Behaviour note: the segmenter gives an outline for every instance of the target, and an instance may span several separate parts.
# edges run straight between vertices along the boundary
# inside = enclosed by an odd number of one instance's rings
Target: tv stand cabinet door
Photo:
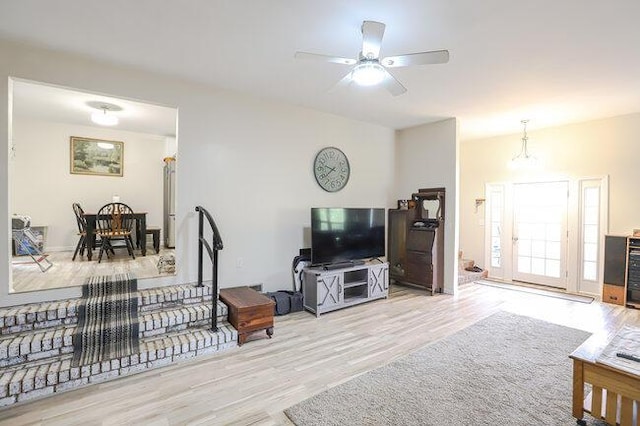
[[[342,305],[344,301],[344,296],[343,281],[344,277],[342,272],[338,273],[317,275],[316,285],[317,293],[317,308],[318,314],[332,310],[332,308]]]
[[[387,297],[389,285],[389,277],[388,275],[389,267],[387,263],[378,265],[370,266],[368,270],[368,297],[370,298]]]

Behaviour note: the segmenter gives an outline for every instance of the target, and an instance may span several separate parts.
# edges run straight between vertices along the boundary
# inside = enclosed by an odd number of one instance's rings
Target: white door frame
[[[601,295],[604,261],[604,237],[608,232],[609,227],[608,212],[608,193],[609,181],[608,176],[593,176],[593,177],[542,179],[523,181],[492,182],[485,184],[485,231],[484,236],[485,268],[489,270],[489,277],[509,281],[513,275],[513,244],[513,183],[546,182],[565,180],[569,181],[568,217],[567,226],[568,231],[567,278],[566,288],[568,292],[587,294],[597,296]],[[598,281],[586,281],[582,279],[582,245],[581,215],[582,189],[588,184],[594,185],[599,182],[600,194],[600,219],[598,265]],[[491,248],[492,192],[501,193],[503,198],[501,237],[501,268],[491,268]]]

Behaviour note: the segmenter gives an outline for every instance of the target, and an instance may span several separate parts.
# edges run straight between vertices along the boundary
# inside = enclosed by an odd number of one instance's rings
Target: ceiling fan
[[[449,50],[439,50],[407,54],[387,57],[380,59],[380,48],[386,24],[373,21],[364,21],[361,28],[363,39],[362,49],[357,59],[352,59],[298,51],[294,57],[299,59],[313,60],[348,65],[355,65],[349,73],[337,83],[338,86],[347,85],[353,82],[365,86],[381,84],[395,97],[408,91],[386,68],[393,68],[414,65],[441,64],[449,61]]]

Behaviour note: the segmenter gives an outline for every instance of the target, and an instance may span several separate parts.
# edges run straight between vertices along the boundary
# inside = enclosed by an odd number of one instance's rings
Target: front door
[[[557,182],[527,183],[514,184],[513,201],[513,280],[545,285],[566,289],[567,285],[567,239],[568,181],[559,181]]]

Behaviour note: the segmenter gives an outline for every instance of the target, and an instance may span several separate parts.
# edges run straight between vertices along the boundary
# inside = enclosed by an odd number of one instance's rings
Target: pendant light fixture
[[[540,164],[539,160],[528,152],[528,145],[527,126],[528,120],[527,119],[521,121],[523,128],[522,147],[520,153],[513,157],[510,163],[510,167],[516,169],[533,169],[538,168]]]

